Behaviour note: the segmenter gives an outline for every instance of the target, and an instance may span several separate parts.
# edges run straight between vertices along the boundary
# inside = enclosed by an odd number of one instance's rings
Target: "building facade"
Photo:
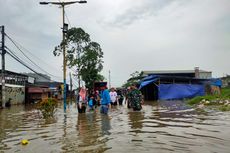
[[[5,70],[5,99],[7,101],[5,102],[10,101],[11,104],[21,104],[25,102],[25,85],[28,80],[28,76],[27,76],[23,74],[13,72]],[[1,91],[0,94],[1,100],[1,104],[2,102],[2,84],[0,80]],[[1,69],[0,71],[1,73]],[[2,78],[0,79],[2,80]]]
[[[206,84],[211,81],[212,76],[212,72],[210,71],[199,70],[198,66],[193,70],[184,70],[152,71],[142,71],[143,75],[145,78],[140,81],[140,85],[139,89],[141,89],[142,93],[144,96],[145,100],[149,100],[151,101],[160,99],[161,100],[172,99],[176,99],[191,98],[195,96],[200,96],[205,94],[206,90]]]

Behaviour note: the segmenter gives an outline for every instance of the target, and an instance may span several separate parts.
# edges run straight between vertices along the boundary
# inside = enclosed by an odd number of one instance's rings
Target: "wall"
[[[212,78],[212,72],[199,72],[199,78],[202,79],[208,79]]]
[[[21,104],[25,102],[25,88],[24,86],[14,85],[6,85],[6,101],[10,100],[8,99],[11,98],[11,104]]]
[[[230,87],[230,76],[226,76],[226,77],[221,78],[223,85],[222,87]]]

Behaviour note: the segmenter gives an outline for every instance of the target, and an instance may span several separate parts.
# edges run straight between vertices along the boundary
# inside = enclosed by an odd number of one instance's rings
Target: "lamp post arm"
[[[56,5],[60,5],[65,6],[63,5],[68,5],[76,3],[81,3],[79,4],[87,3],[87,1],[71,1],[69,2],[41,2],[38,4],[45,5],[51,4]]]

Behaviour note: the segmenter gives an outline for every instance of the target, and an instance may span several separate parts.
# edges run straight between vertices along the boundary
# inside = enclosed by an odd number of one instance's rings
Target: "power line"
[[[61,78],[62,77],[53,75],[46,71],[34,62],[26,55],[16,43],[13,39],[6,34],[5,33],[6,36],[14,45],[28,60],[41,70],[47,74],[49,74],[49,75],[57,78]]]
[[[68,17],[66,11],[64,13],[68,23],[70,28],[72,27]]]
[[[7,50],[6,51],[9,55],[21,64],[33,72],[42,77],[46,79],[48,79],[48,78],[41,74],[36,71],[30,67],[25,63],[16,55],[15,54],[14,52],[7,47],[6,48]]]

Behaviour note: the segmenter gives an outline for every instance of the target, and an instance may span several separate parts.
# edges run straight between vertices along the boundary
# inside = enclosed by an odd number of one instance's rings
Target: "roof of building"
[[[57,87],[63,84],[63,82],[59,82],[53,81],[55,82],[36,82],[37,85],[41,85],[51,87]],[[67,84],[66,84],[67,86],[69,85]]]
[[[170,74],[184,73],[195,73],[195,70],[160,70],[156,71],[142,71],[144,75],[145,74],[167,74],[172,73]],[[211,71],[199,70],[200,73],[211,73]]]
[[[49,89],[48,88],[34,87],[29,87],[28,89],[28,93],[45,93],[49,92]]]
[[[11,71],[5,70],[5,74],[8,75],[15,75],[23,77],[28,77],[28,76],[24,74]],[[2,72],[1,68],[0,70],[0,74]]]

